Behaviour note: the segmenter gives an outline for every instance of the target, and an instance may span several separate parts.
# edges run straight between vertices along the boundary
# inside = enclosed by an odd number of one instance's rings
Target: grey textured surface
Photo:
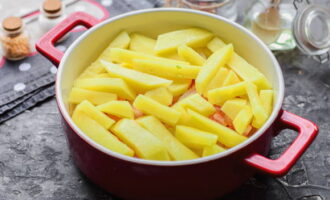
[[[88,181],[74,165],[71,159],[61,127],[59,114],[56,105],[55,99],[51,99],[46,102],[0,125],[0,200],[104,200],[116,199]],[[323,200],[330,199],[330,94],[330,62],[320,65],[307,56],[301,55],[297,50],[292,52],[280,53],[276,55],[283,69],[286,87],[286,93],[283,108],[317,123],[320,129],[319,136],[303,156],[287,175],[281,178],[274,178],[264,175],[256,175],[240,188],[223,199],[230,199],[261,200],[265,199],[278,200],[292,199],[297,200]],[[274,138],[270,155],[274,159],[289,145],[296,135],[293,131],[283,131],[278,137]]]

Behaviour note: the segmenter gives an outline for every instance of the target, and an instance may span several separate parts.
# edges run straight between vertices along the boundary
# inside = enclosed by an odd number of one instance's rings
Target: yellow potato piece
[[[169,152],[171,158],[178,161],[183,160],[188,160],[198,158],[198,156],[188,148],[185,146],[175,138],[172,134],[158,119],[153,116],[146,116],[148,117],[143,117],[138,119],[137,121],[140,125],[146,129],[163,142],[166,147],[168,152]]]
[[[253,117],[253,114],[251,109],[250,106],[246,106],[238,113],[233,121],[233,125],[237,133],[238,132],[239,134],[243,134],[246,130],[248,126],[251,122]]]
[[[210,90],[217,88],[220,88],[223,84],[229,72],[230,71],[226,68],[223,67],[219,69],[215,75],[211,80],[206,89],[204,93],[204,96],[207,96],[207,92]]]
[[[216,144],[218,138],[219,137],[211,133],[187,126],[179,125],[177,125],[176,128],[175,133],[175,137],[185,145],[188,147],[192,148],[196,148],[198,149],[202,148]]]
[[[135,51],[150,54],[154,54],[154,49],[156,42],[156,40],[149,37],[144,36],[144,35],[134,33],[132,34],[131,35],[131,40],[130,44],[129,49]]]
[[[158,58],[162,58],[162,57],[170,60],[174,60],[184,62],[187,64],[190,64],[187,62],[178,55],[177,52],[172,52],[170,53],[159,55],[157,56],[161,56]]]
[[[256,128],[261,128],[261,127],[265,122],[267,120],[268,116],[265,110],[258,94],[257,86],[250,82],[247,82],[245,85],[246,91],[248,95],[249,101],[250,102],[254,118],[253,121],[252,126],[254,126]]]
[[[209,83],[216,74],[221,67],[222,67],[230,60],[233,53],[233,46],[230,44],[221,49],[214,53],[209,57],[204,65],[201,69],[195,81],[196,89],[198,93],[203,94]]]
[[[268,116],[271,114],[273,106],[273,98],[274,94],[273,90],[260,90],[259,94],[260,98],[261,101]]]
[[[216,145],[208,146],[203,148],[202,157],[204,157],[216,154],[222,152],[226,150],[225,148],[218,146],[220,145],[214,144]]]
[[[109,74],[107,73],[101,73],[99,74],[98,74],[90,78],[111,78]]]
[[[136,97],[135,91],[129,87],[126,83],[126,82],[119,78],[86,78],[88,79],[83,79],[75,81],[74,83],[74,87],[76,87],[86,89],[103,92],[115,93],[121,98],[132,100]]]
[[[176,64],[189,64],[188,62],[175,60],[161,57],[139,52],[132,51],[124,49],[116,48],[111,48],[106,55],[105,54],[102,58],[106,61],[110,62],[125,63],[132,65],[133,64],[133,60],[136,59],[154,60],[168,62]]]
[[[218,136],[218,141],[227,147],[232,147],[237,145],[245,141],[247,138],[237,133],[233,130],[214,121],[192,110],[188,109],[187,112],[189,116],[189,122],[188,120],[187,126],[195,127],[195,128],[209,132]]]
[[[102,63],[110,75],[116,77],[121,78],[132,87],[135,91],[140,92],[148,91],[149,90],[163,86],[169,86],[172,82],[173,81],[169,80],[152,75],[141,72],[134,70],[122,67],[122,66],[107,62],[103,61],[102,62]]]
[[[207,44],[207,48],[213,52],[215,52],[222,48],[226,46],[226,45],[220,38],[216,37],[214,38]]]
[[[193,94],[177,102],[173,107],[175,109],[179,107],[182,107],[186,109],[188,108],[200,113],[201,114],[206,116],[210,116],[212,114],[216,111],[213,105],[210,103],[199,94]]]
[[[97,143],[106,148],[113,151],[127,156],[131,156],[131,158],[134,154],[134,151],[115,137],[115,136],[94,120],[87,116],[86,113],[82,112],[76,110],[74,113],[72,118],[74,122],[77,126],[83,132],[90,138]]]
[[[93,104],[95,105],[99,105],[105,103],[109,101],[115,100],[117,99],[117,95],[112,93],[102,92],[100,92],[89,90],[78,88],[72,88],[71,93],[70,91],[69,100],[68,98],[69,103],[78,104],[85,100],[87,100]]]
[[[115,135],[119,138],[134,150],[139,157],[150,160],[161,160],[166,161],[170,160],[168,153],[164,144],[160,140],[147,130],[139,125],[136,121],[128,119],[123,119],[116,123],[116,124],[112,129]]]
[[[165,87],[161,87],[149,91],[145,93],[145,96],[149,97],[157,101],[162,104],[167,106],[172,104],[173,98],[173,96],[171,92]]]
[[[235,84],[240,82],[240,80],[235,73],[235,71],[234,73],[231,69],[228,74],[227,75],[227,76],[224,81],[222,86],[225,87],[223,86],[227,86]]]
[[[171,63],[162,61],[150,60],[145,60],[137,59],[133,61],[133,68],[136,70],[146,73],[170,79],[195,79],[198,74],[201,68],[197,66],[178,64]]]
[[[130,37],[126,31],[122,31],[124,32],[119,33],[115,38],[109,45],[108,48],[121,48],[125,49],[128,48],[128,47],[130,43],[131,38]]]
[[[234,120],[236,116],[247,104],[247,100],[243,99],[235,98],[236,99],[231,99],[226,101],[221,108],[222,111],[232,120]]]
[[[101,125],[106,129],[109,129],[115,122],[114,120],[109,117],[105,114],[100,111],[93,105],[88,101],[86,100],[82,102],[76,107],[77,112],[78,111],[84,112],[88,117],[89,117],[97,122]]]
[[[133,104],[134,107],[142,111],[143,113],[154,116],[161,120],[161,121],[170,125],[175,125],[178,121],[180,117],[180,112],[179,112],[174,109],[164,105],[156,101],[149,97],[142,95],[138,95]]]
[[[169,87],[168,85],[168,90],[172,93],[174,97],[180,96],[182,94],[186,92],[191,84],[192,80],[188,79],[182,79],[178,80],[174,80],[172,84]]]
[[[166,33],[158,35],[156,44],[155,48],[155,52],[158,54],[162,54],[171,52],[175,52],[178,46],[185,44],[191,47],[199,47],[206,46],[207,43],[212,39],[213,35],[213,34],[205,30],[197,28],[189,28],[187,29],[179,30]]]
[[[205,62],[206,60],[200,54],[190,47],[189,47],[185,45],[181,45],[180,47],[179,45],[177,52],[178,50],[178,55],[183,59],[193,65],[202,66]]]
[[[209,91],[207,96],[210,103],[220,105],[222,105],[225,101],[233,98],[239,96],[246,94],[245,86],[246,84],[245,82],[241,82],[236,84],[211,90]]]
[[[207,47],[200,47],[198,48],[194,48],[194,50],[200,54],[204,59],[206,59],[214,52],[210,51]]]
[[[234,54],[231,59],[228,63],[228,66],[239,76],[245,81],[250,81],[257,85],[259,89],[267,89],[271,88],[271,86],[269,82],[265,76],[256,68],[250,64],[244,59],[235,53]]]
[[[77,79],[77,80],[85,78],[97,77],[96,76],[105,72],[106,72],[103,66],[97,61],[95,62],[94,62],[81,73]]]
[[[134,114],[133,109],[129,102],[127,101],[110,101],[110,102],[97,106],[97,109],[105,113],[109,114],[122,118],[127,118],[132,119],[134,118]]]

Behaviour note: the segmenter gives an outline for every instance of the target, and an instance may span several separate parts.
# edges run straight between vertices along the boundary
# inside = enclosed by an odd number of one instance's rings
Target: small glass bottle
[[[28,32],[24,29],[24,24],[21,18],[15,17],[9,17],[3,20],[2,27],[1,42],[2,44],[3,56],[9,60],[20,60],[26,57],[30,54],[31,51],[30,40]]]
[[[66,18],[66,15],[64,11],[64,7],[61,1],[59,0],[45,0],[42,5],[40,9],[41,14],[39,15],[38,19],[40,27],[44,33],[48,32],[49,30]],[[68,35],[65,36],[59,41],[60,42],[66,39]]]

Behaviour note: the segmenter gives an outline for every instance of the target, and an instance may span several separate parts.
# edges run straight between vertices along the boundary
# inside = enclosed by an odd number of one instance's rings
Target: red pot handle
[[[55,42],[57,41],[66,34],[72,29],[76,26],[81,25],[86,26],[84,27],[89,28],[95,25],[100,21],[98,20],[92,16],[83,12],[75,12],[67,17],[67,18],[60,23],[54,27],[41,38],[36,44],[36,49],[53,63],[57,66],[60,62],[61,58],[63,57],[63,53],[54,46]]]
[[[244,160],[247,164],[261,171],[274,176],[281,176],[287,173],[290,169],[300,157],[316,137],[318,132],[318,127],[312,122],[308,120],[296,115],[286,111],[283,111],[281,116],[279,118],[279,130],[282,130],[286,128],[294,129],[298,131],[298,136],[288,148],[278,159],[272,160],[261,155],[257,153],[254,153]]]

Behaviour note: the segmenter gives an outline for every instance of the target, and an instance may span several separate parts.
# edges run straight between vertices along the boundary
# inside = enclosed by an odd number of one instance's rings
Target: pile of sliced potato
[[[234,52],[233,44],[225,44],[220,38],[205,30],[197,28],[190,28],[161,34],[155,39],[136,33],[120,32],[94,63],[89,66],[75,81],[69,97],[69,102],[72,109],[72,119],[85,134],[99,144],[113,151],[129,156],[152,160],[172,161],[187,160],[207,156],[222,152],[243,142],[265,123],[272,111],[273,91],[270,84],[266,78],[260,71]]]

